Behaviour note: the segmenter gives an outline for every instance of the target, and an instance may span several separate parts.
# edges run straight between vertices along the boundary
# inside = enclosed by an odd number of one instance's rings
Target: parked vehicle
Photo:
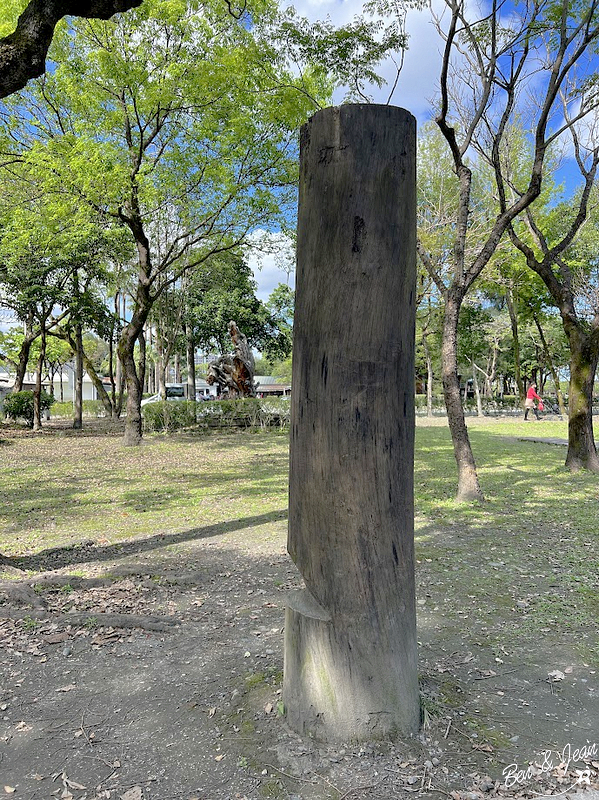
[[[166,401],[180,401],[186,399],[186,384],[167,384],[165,388],[166,390]],[[161,398],[160,394],[156,394],[141,401],[141,407],[153,403],[160,402],[162,398]]]

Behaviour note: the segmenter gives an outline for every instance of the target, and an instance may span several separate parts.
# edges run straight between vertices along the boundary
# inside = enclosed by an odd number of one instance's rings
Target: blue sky
[[[437,93],[441,62],[441,50],[443,43],[432,23],[430,8],[421,11],[413,10],[407,14],[407,31],[409,35],[409,45],[392,103],[407,109],[415,116],[420,126],[434,116],[434,103]],[[323,19],[329,16],[334,23],[340,25],[348,22],[357,14],[361,13],[363,0],[300,0],[294,4],[298,13],[312,20]],[[254,259],[250,257],[250,264],[254,269],[261,299],[265,299],[278,282],[287,282],[288,276],[280,270],[271,258],[264,258],[262,270],[257,269]],[[555,176],[557,183],[563,185],[566,196],[570,196],[580,183],[580,176],[572,159],[565,159]],[[371,86],[370,93],[375,102],[386,102],[389,92],[388,86],[381,90]],[[380,73],[391,83],[395,77],[394,66],[390,62],[381,66]],[[529,76],[527,91],[534,98],[536,77],[533,69]],[[484,7],[485,0],[470,0],[473,13],[480,18],[480,6]],[[443,0],[432,0],[433,8],[440,9],[445,7]],[[341,102],[344,93],[340,90],[336,99]],[[594,61],[590,60],[585,67],[592,69]],[[599,118],[594,123],[599,129]],[[560,120],[557,114],[555,121]]]

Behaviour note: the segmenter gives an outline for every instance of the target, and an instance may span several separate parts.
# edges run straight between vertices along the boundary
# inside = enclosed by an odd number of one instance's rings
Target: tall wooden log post
[[[330,741],[364,740],[417,731],[419,723],[413,537],[414,342],[415,310],[415,120],[406,110],[390,106],[348,105],[319,111],[301,130],[297,283],[294,342],[288,551],[305,579],[307,589],[290,595],[286,612],[284,698],[288,722],[296,731]]]

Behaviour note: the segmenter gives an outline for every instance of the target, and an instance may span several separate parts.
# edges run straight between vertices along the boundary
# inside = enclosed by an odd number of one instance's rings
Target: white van
[[[167,384],[165,388],[166,390],[166,400],[171,401],[180,401],[186,399],[187,389],[187,384]],[[141,408],[151,403],[160,402],[161,398],[159,394],[156,394],[141,401]]]

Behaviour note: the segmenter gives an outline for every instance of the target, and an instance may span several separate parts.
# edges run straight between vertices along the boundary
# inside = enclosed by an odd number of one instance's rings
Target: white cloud
[[[405,54],[404,64],[391,102],[406,109],[415,115],[420,124],[431,116],[431,99],[436,95],[441,63],[441,49],[443,45],[433,25],[430,9],[412,10],[408,13],[406,26],[409,37],[409,47]],[[312,21],[329,17],[336,26],[346,24],[363,11],[363,0],[300,0],[294,4],[298,13]],[[379,72],[389,83],[381,88],[369,86],[368,93],[376,103],[386,103],[396,74],[394,64],[389,60],[379,67]],[[345,92],[339,89],[334,101],[341,102]],[[432,4],[440,9],[445,6],[439,0],[434,0]]]
[[[281,233],[271,232],[264,230],[256,230],[250,238],[249,245],[246,251],[246,259],[253,272],[258,285],[257,296],[261,301],[266,301],[273,290],[280,283],[289,284],[293,289],[295,274],[295,252],[294,245],[290,238]]]

